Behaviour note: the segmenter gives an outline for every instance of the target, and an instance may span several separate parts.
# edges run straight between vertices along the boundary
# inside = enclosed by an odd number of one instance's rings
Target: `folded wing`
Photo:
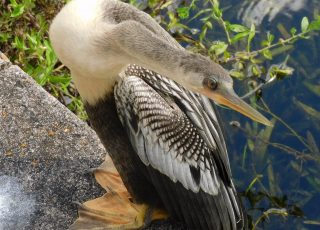
[[[142,67],[131,65],[118,83],[115,89],[115,96],[119,117],[126,130],[135,151],[143,163],[151,170],[150,175],[152,182],[160,193],[171,193],[166,195],[158,194],[173,207],[177,201],[176,207],[169,208],[178,216],[190,222],[192,226],[206,228],[215,228],[236,229],[243,218],[237,195],[231,180],[231,173],[225,145],[216,114],[210,102],[207,98],[196,95],[186,90],[174,82]],[[184,205],[183,202],[192,202],[194,205]]]

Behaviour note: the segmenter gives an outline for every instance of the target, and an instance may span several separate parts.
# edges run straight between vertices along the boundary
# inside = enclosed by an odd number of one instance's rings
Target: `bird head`
[[[233,81],[228,72],[219,65],[210,61],[211,62],[209,68],[200,68],[206,70],[205,72],[197,73],[198,74],[193,73],[192,76],[185,78],[187,82],[185,82],[191,90],[199,93],[211,99],[217,103],[228,107],[254,120],[267,126],[274,126],[269,120],[256,110],[249,105],[244,101],[234,92],[233,87]]]

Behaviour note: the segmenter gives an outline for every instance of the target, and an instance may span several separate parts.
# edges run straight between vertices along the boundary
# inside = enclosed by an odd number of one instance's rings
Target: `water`
[[[278,80],[262,89],[262,99],[277,118],[273,129],[256,124],[238,113],[230,110],[220,109],[223,119],[230,161],[235,182],[238,190],[242,192],[244,203],[253,224],[257,223],[256,229],[320,229],[320,102],[320,33],[308,40],[301,40],[296,43],[294,48],[275,56],[272,61],[264,61],[264,67],[268,68],[273,64],[278,64],[284,61],[289,54],[287,65],[295,69],[293,75],[282,80]],[[250,27],[251,23],[255,24],[257,33],[251,50],[259,49],[262,40],[268,31],[275,35],[275,41],[285,35],[284,28],[290,33],[290,28],[295,27],[300,31],[301,19],[305,16],[312,20],[314,14],[320,15],[320,2],[315,0],[225,0],[220,1],[224,19],[233,23],[246,25]],[[208,32],[207,38],[211,40],[226,40],[224,32],[218,26],[214,25],[214,29]],[[248,92],[247,81],[235,81],[235,88],[240,96]],[[195,31],[200,30],[203,24],[200,20],[185,21],[186,24]],[[203,7],[204,1],[199,1],[197,5],[199,10],[190,13],[190,19],[202,9],[208,8],[208,5]],[[240,121],[241,128],[232,127],[229,123],[231,121]],[[175,11],[182,1],[176,1],[170,9]],[[257,220],[265,214],[269,218],[262,218],[258,224]],[[182,30],[173,28],[171,32]],[[190,35],[198,39],[198,35]],[[225,68],[232,68],[228,64]],[[264,113],[271,118],[270,114]],[[261,102],[256,103],[261,106]],[[251,188],[247,189],[251,183]],[[186,46],[189,44],[181,43]]]
[[[313,109],[320,112],[320,89],[311,87],[320,86],[320,42],[319,35],[308,40],[302,40],[295,44],[295,48],[267,62],[266,66],[279,62],[289,55],[288,65],[295,69],[294,74],[286,79],[277,81],[263,90],[263,99],[273,113],[280,118],[301,136],[305,144],[300,141],[291,131],[278,121],[270,133],[270,139],[263,137],[265,141],[282,144],[291,148],[290,152],[268,144],[264,154],[263,148],[250,151],[247,132],[246,123],[254,126],[252,122],[238,114],[230,111],[221,110],[225,121],[225,127],[227,134],[229,154],[235,180],[240,191],[245,191],[254,178],[260,173],[261,177],[260,182],[254,184],[244,200],[249,213],[255,221],[262,213],[270,208],[285,209],[290,215],[285,218],[275,215],[270,215],[268,220],[257,226],[263,229],[320,229],[320,162],[313,159],[313,157],[320,157],[319,151],[316,147],[320,148],[320,117]],[[257,28],[262,34],[269,30],[278,37],[282,36],[277,28],[280,23],[289,30],[293,26],[300,28],[300,23],[303,16],[308,16],[310,20],[315,11],[319,12],[320,6],[319,2],[310,0],[262,1],[243,1],[231,0],[222,2],[226,10],[224,13],[226,20],[236,23],[246,23],[250,25],[251,20],[255,23]],[[227,123],[231,120],[239,120],[243,129],[233,128]],[[239,91],[244,88],[245,82],[235,84]],[[253,207],[248,200],[248,197],[258,200]],[[256,127],[259,132],[266,127],[260,125]],[[255,142],[256,146],[261,146],[264,142]],[[310,221],[318,221],[318,225],[310,224]],[[310,154],[311,150],[318,153]]]

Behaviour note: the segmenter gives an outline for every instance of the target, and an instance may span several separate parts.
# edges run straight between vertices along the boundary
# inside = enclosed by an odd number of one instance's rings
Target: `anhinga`
[[[75,85],[84,101],[86,109],[92,124],[111,157],[135,203],[162,208],[168,211],[170,216],[186,224],[189,229],[244,229],[245,215],[231,178],[231,172],[224,139],[219,124],[215,108],[209,99],[234,109],[263,124],[271,125],[267,119],[240,99],[234,92],[232,79],[223,68],[206,57],[189,52],[182,47],[161,27],[148,15],[129,5],[115,0],[73,0],[64,7],[54,20],[50,29],[50,37],[54,48],[59,58],[70,70]]]

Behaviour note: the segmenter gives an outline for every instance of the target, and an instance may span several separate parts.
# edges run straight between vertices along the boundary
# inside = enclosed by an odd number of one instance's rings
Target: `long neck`
[[[195,72],[205,70],[208,65],[210,65],[210,61],[199,55],[192,54],[184,49],[171,39],[168,39],[169,35],[149,16],[142,12],[126,4],[117,1],[89,1],[75,0],[66,6],[57,16],[54,20],[50,28],[50,36],[54,48],[61,61],[70,68],[77,88],[85,101],[94,104],[99,99],[103,98],[106,93],[110,93],[117,79],[118,74],[125,69],[128,64],[137,64],[177,81],[183,85],[185,79],[191,78]],[[131,18],[121,18],[122,12],[130,12]],[[86,10],[84,18],[82,10]],[[102,2],[109,4],[101,6]]]
[[[92,76],[76,71],[71,71],[72,78],[75,84],[76,88],[80,94],[82,98],[82,100],[91,105],[92,105],[96,104],[99,100],[103,99],[106,95],[108,95],[112,96],[113,88],[117,80],[118,76],[117,74],[110,75],[105,78],[93,78]]]

